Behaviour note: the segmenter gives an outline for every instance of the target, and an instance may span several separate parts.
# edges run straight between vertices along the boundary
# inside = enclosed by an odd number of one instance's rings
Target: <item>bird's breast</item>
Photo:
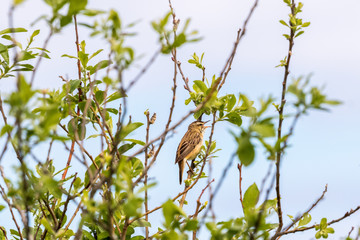
[[[193,151],[190,151],[192,152],[188,155],[187,160],[191,160],[195,159],[198,154],[200,153],[201,147],[203,143],[202,138],[201,140],[195,147]]]

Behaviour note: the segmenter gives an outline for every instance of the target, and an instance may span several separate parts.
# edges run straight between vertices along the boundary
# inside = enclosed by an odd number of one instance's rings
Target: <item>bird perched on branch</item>
[[[199,153],[203,144],[203,135],[205,131],[205,129],[209,127],[210,126],[205,126],[203,125],[209,121],[204,122],[200,121],[195,121],[190,124],[187,131],[180,142],[180,143],[177,149],[176,156],[175,164],[179,164],[179,177],[180,185],[182,182],[182,177],[183,173],[186,163],[187,160],[194,160]]]

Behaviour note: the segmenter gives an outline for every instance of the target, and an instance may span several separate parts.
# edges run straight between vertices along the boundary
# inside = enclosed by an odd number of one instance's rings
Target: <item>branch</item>
[[[211,205],[216,195],[221,187],[222,184],[227,174],[227,173],[231,166],[236,155],[236,153],[233,153],[232,156],[231,156],[227,166],[224,169],[221,177],[217,185],[214,190],[213,194],[209,201]],[[204,214],[203,221],[204,221],[208,213],[209,209],[211,209],[211,206],[208,206],[210,207],[206,209]]]
[[[161,52],[161,48],[155,52],[151,58],[147,63],[135,77],[133,80],[131,80],[128,86],[125,91],[126,92],[130,90],[139,80],[142,76],[150,67],[155,61],[158,56]]]
[[[69,189],[69,193],[66,200],[64,204],[64,208],[62,214],[62,215],[59,222],[58,221],[57,230],[56,228],[57,232],[61,227],[65,216],[67,211],[68,205],[71,199],[71,190],[74,183],[76,179],[77,175],[77,173],[75,173],[73,180],[70,185]]]
[[[195,212],[193,216],[194,219],[197,218],[201,204],[200,200],[202,196],[205,191],[210,185],[213,181],[214,183],[214,179],[212,179],[206,186],[202,191],[200,195],[199,196],[199,197],[196,202],[197,203]],[[193,233],[193,240],[196,240],[196,236],[197,230],[194,230]]]
[[[243,205],[242,190],[242,168],[243,164],[241,163],[242,164],[238,164],[237,167],[239,171],[239,185],[240,201],[243,209]]]
[[[325,187],[325,188],[322,194],[312,205],[308,210],[299,216],[294,219],[290,225],[286,228],[285,227],[285,231],[287,231],[297,223],[302,218],[307,214],[324,198],[325,194],[327,191],[327,183]]]
[[[219,84],[219,91],[224,84],[228,74],[231,69],[232,63],[236,53],[238,45],[241,39],[242,39],[246,32],[246,29],[248,22],[250,19],[254,11],[257,6],[258,2],[258,0],[255,0],[255,1],[242,27],[242,28],[239,29],[237,33],[237,37],[232,51],[222,71],[220,74],[220,78],[224,77],[220,85]]]
[[[281,142],[280,141],[282,137],[282,125],[284,117],[283,116],[284,107],[286,102],[285,95],[286,95],[287,81],[289,73],[289,70],[290,62],[292,54],[292,50],[294,43],[294,39],[295,31],[292,27],[292,23],[290,21],[290,30],[289,45],[286,65],[285,66],[284,78],[283,80],[282,87],[281,102],[279,110],[279,121],[278,128],[277,141]],[[283,226],[282,209],[281,205],[280,182],[280,167],[282,151],[281,148],[276,154],[276,185],[275,190],[276,188],[277,208],[277,212],[279,223],[278,227],[276,231],[278,233],[280,232]],[[295,9],[295,5],[294,0],[292,0],[292,2],[291,11],[294,16]]]
[[[53,30],[51,26],[49,34],[44,42],[43,47],[42,45],[42,50],[40,54],[37,62],[32,73],[31,79],[30,82],[30,86],[31,88],[34,81],[36,73],[39,67],[41,62],[47,46],[49,41],[53,34]]]
[[[63,180],[66,178],[67,172],[71,162],[73,153],[74,152],[75,140],[72,140],[71,146],[68,159],[66,165],[64,172],[63,172],[61,180]],[[77,19],[75,14],[74,17],[74,22],[76,39],[75,44],[76,44],[77,54],[78,54],[80,50],[79,45],[79,40],[77,24]],[[81,79],[81,69],[80,60],[79,58],[77,62],[78,72],[78,78]],[[81,84],[78,89],[78,94],[79,102],[83,101],[82,100],[82,93]],[[81,115],[80,114],[80,110],[78,106],[77,111],[77,116]],[[76,132],[77,134],[77,131]]]
[[[145,211],[146,213],[149,209],[148,208],[148,194],[147,187],[148,175],[147,172],[144,178],[145,196],[144,203]],[[146,113],[147,122],[146,133],[146,145],[149,141],[149,137],[150,121],[150,114],[148,110]],[[148,156],[149,158],[148,152],[148,148],[146,148],[145,151],[145,159],[144,166],[147,167],[148,163]],[[149,238],[149,228],[147,227],[145,227],[146,240]],[[148,221],[148,215],[146,215],[145,218],[146,221]]]
[[[13,221],[14,222],[19,234],[20,239],[22,240],[24,239],[22,233],[22,232],[19,226],[12,210],[12,205],[9,199],[8,199],[6,194],[4,188],[0,185],[1,192],[0,193],[2,196],[2,197],[7,204],[9,208],[9,210],[11,214]]]
[[[279,237],[284,235],[291,234],[293,233],[306,231],[314,228],[320,224],[315,224],[309,227],[306,227],[298,229],[276,233],[277,234],[273,236],[272,239],[276,239],[273,237]],[[342,220],[350,216],[356,212],[360,209],[360,205],[353,210],[354,209],[352,209],[344,214],[343,216],[337,219],[331,220],[333,221],[328,222],[328,226],[341,221]]]

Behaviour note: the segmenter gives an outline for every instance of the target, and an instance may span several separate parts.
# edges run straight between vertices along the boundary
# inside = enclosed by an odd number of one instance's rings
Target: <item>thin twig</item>
[[[222,173],[222,175],[218,183],[215,188],[211,199],[209,201],[211,205],[213,202],[218,192],[221,187],[224,180],[227,174],[227,173],[231,166],[236,155],[236,153],[233,153],[231,156],[227,165],[224,169]],[[203,219],[205,219],[207,215],[210,208],[210,206],[205,210]]]
[[[32,87],[35,77],[37,71],[39,67],[43,57],[46,50],[47,44],[48,46],[49,41],[53,34],[53,30],[51,26],[49,34],[44,42],[41,53],[40,54],[38,60],[35,65],[34,70],[33,70],[30,82],[30,87]]]
[[[66,214],[69,202],[70,202],[71,198],[71,190],[74,183],[77,177],[77,173],[75,173],[74,177],[71,183],[68,191],[69,193],[66,200],[64,204],[64,208],[62,214],[58,223],[57,228],[56,230],[58,231],[61,227],[64,220],[64,218]]]
[[[155,61],[157,57],[158,57],[161,52],[161,47],[160,49],[156,51],[147,63],[135,77],[133,80],[131,80],[128,86],[125,91],[126,92],[128,92],[139,80],[151,66]]]
[[[49,212],[53,220],[55,226],[59,225],[58,224],[58,221],[55,215],[55,213],[51,207],[50,206],[48,202],[44,200],[43,199],[43,204],[44,202],[45,206]],[[38,200],[40,204],[41,204],[40,200]]]
[[[145,212],[149,211],[148,206],[148,194],[147,187],[148,175],[147,172],[144,178],[145,195],[144,204],[145,208]],[[146,145],[149,141],[149,137],[150,121],[150,114],[148,110],[146,113],[147,124],[146,133]],[[148,152],[148,148],[146,148],[145,151],[145,159],[144,166],[147,167],[148,163],[148,156],[149,158]],[[149,229],[146,225],[145,230],[146,236],[146,240],[149,238]],[[147,216],[146,214],[145,219],[148,223],[148,215]]]
[[[7,204],[9,208],[9,210],[11,214],[13,221],[18,231],[20,239],[22,240],[24,239],[19,224],[18,224],[14,214],[12,210],[12,205],[10,201],[7,197],[6,192],[5,194],[5,190],[0,184],[1,193],[2,197]]]
[[[66,165],[66,167],[62,175],[62,178],[60,179],[64,180],[66,177],[68,170],[69,167],[71,163],[73,152],[74,152],[75,140],[73,139],[72,141],[68,159]],[[74,22],[76,39],[75,41],[77,53],[77,55],[80,51],[79,42],[79,38],[77,24],[77,19],[75,14],[74,16]],[[80,60],[79,58],[77,62],[78,72],[78,78],[81,79],[81,69]],[[79,102],[83,101],[82,100],[82,95],[81,83],[78,89],[78,94]],[[80,110],[78,106],[77,111],[77,116],[81,115],[80,114]],[[74,132],[77,133],[77,131]]]
[[[7,235],[5,228],[0,226],[0,230],[2,231],[3,235],[4,236],[6,240],[8,240]]]
[[[299,216],[294,219],[290,225],[289,223],[289,226],[285,228],[285,231],[287,231],[291,228],[307,214],[323,199],[327,191],[327,183],[325,187],[325,188],[322,194],[312,205],[308,210]]]
[[[49,146],[49,147],[47,155],[46,162],[49,162],[50,158],[50,155],[52,147],[54,140],[55,139],[51,139]]]
[[[350,236],[353,230],[354,230],[354,226],[352,226],[351,229],[348,234],[348,238],[350,238]]]
[[[284,76],[282,84],[282,88],[281,101],[279,109],[279,119],[277,137],[277,141],[280,141],[282,137],[282,125],[284,118],[283,114],[284,108],[286,101],[285,97],[286,93],[288,76],[290,72],[289,73],[290,62],[292,54],[292,50],[294,43],[295,31],[291,26],[290,30],[289,45],[288,50],[287,61],[284,70]],[[276,191],[277,207],[277,212],[279,223],[276,233],[280,232],[283,226],[283,221],[281,201],[280,184],[280,166],[281,162],[282,150],[279,150],[276,154],[276,188],[275,186]],[[294,0],[292,0],[291,12],[294,16],[295,9],[295,5]],[[292,24],[290,21],[290,27]]]
[[[195,212],[193,216],[193,219],[196,219],[199,213],[199,211],[201,204],[200,200],[202,196],[205,191],[210,185],[213,181],[214,183],[214,179],[210,180],[212,181],[209,181],[205,188],[201,191],[201,193],[198,198],[196,202],[197,203]],[[197,230],[194,230],[193,233],[193,240],[196,240],[196,236]]]
[[[240,200],[242,208],[244,208],[243,205],[242,190],[242,168],[243,164],[241,163],[242,164],[238,164],[237,167],[239,171],[239,188]]]
[[[258,0],[255,0],[255,1],[246,19],[243,24],[242,28],[239,29],[237,33],[237,37],[232,51],[221,73],[220,74],[220,78],[222,78],[224,76],[218,90],[220,90],[223,85],[224,85],[226,78],[228,74],[231,69],[232,63],[234,58],[237,51],[237,46],[238,48],[239,43],[245,34],[246,33],[247,25],[254,11],[258,4]]]
[[[277,233],[276,232],[276,237],[279,237],[285,235],[294,233],[299,232],[307,231],[308,230],[313,229],[320,224],[315,224],[309,227],[297,228],[293,230],[285,231]],[[339,222],[355,213],[360,209],[360,205],[353,210],[354,209],[352,209],[344,214],[342,217],[335,219],[329,222],[328,221],[328,226],[329,226],[335,223]],[[275,235],[270,239],[274,239]]]

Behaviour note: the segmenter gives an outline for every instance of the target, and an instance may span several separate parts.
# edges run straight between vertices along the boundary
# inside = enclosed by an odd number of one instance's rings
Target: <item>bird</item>
[[[177,149],[175,163],[179,165],[179,182],[181,186],[182,181],[182,177],[185,166],[187,160],[194,160],[199,153],[203,144],[203,136],[206,128],[210,126],[204,126],[205,122],[206,123],[210,121],[202,122],[204,121],[193,121],[188,127],[187,131],[181,140]]]

